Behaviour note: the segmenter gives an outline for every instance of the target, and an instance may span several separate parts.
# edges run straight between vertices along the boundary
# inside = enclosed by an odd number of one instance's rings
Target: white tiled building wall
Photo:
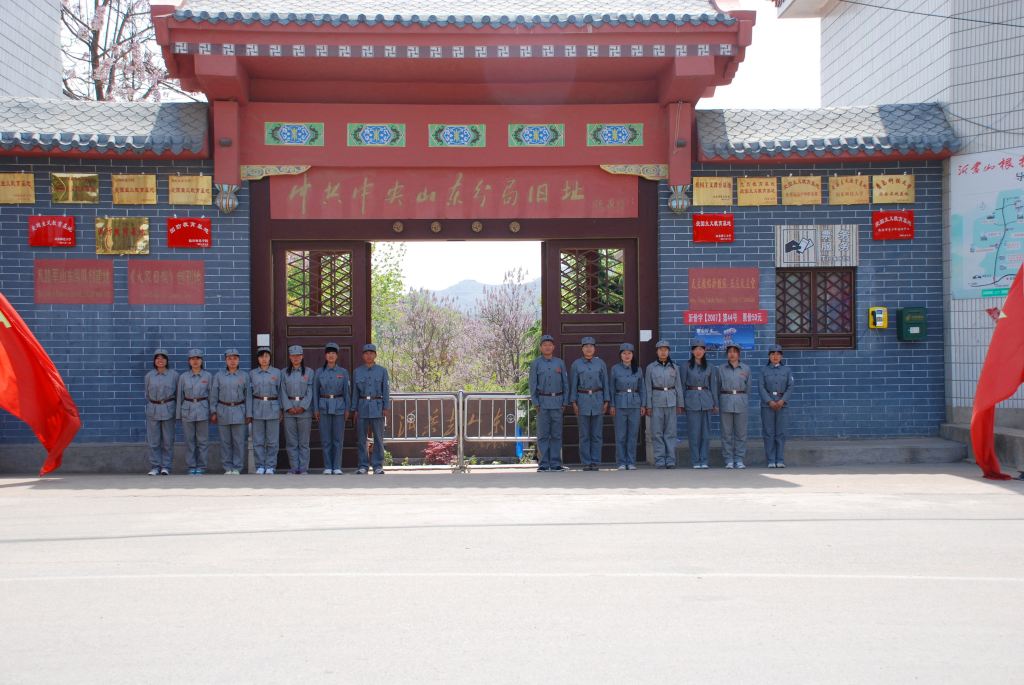
[[[16,11],[0,11],[0,96],[62,97],[62,78],[60,43],[60,0],[5,0],[3,10],[13,10],[6,5],[17,5]]]
[[[960,152],[966,154],[1024,146],[1024,43],[1020,26],[1024,24],[1024,0],[872,0],[873,7],[840,2],[831,7],[821,20],[822,106],[831,106],[934,101],[942,103],[962,145]],[[994,325],[985,309],[1001,306],[1003,298],[956,300],[949,299],[949,207],[947,183],[944,194],[946,236],[945,261],[948,420],[957,423],[969,423],[974,391]],[[1024,428],[1024,390],[1000,405],[999,423]],[[922,16],[886,8],[936,15]]]

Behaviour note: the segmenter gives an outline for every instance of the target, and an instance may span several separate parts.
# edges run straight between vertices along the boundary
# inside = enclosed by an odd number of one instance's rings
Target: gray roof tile
[[[349,0],[251,0],[243,4],[233,0],[185,0],[174,15],[176,19],[203,22],[282,24],[343,25],[375,24],[411,26],[448,25],[473,27],[512,25],[520,26],[613,25],[655,24],[670,25],[733,24],[736,20],[718,9],[713,0],[602,0],[593,4],[570,2],[566,0],[491,0],[483,2],[464,0],[382,0],[374,4]]]
[[[960,144],[940,105],[935,103],[798,110],[698,110],[696,114],[698,142],[702,159],[710,160],[761,159],[786,158],[864,153],[871,154],[895,154],[956,152]]]
[[[208,132],[208,104],[202,103],[104,102],[54,99],[0,97],[0,149],[7,151],[50,150],[68,152],[147,152],[180,154],[184,152],[199,153],[205,148]]]

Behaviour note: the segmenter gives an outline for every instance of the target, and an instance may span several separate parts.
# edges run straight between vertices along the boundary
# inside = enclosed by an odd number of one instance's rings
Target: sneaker
[[[384,475],[384,473],[385,473],[383,468],[375,468],[374,471],[374,475]]]
[[[188,473],[188,475],[197,475],[196,473],[197,469],[193,468],[189,468]]]
[[[637,466],[633,464],[627,465],[627,470],[637,470]]]
[[[617,470],[622,471],[624,471],[628,469],[628,466],[626,465],[619,465],[618,467],[617,465]]]
[[[538,467],[537,470],[537,472],[548,472],[550,469],[546,467]]]
[[[343,475],[343,470],[340,468],[338,468],[333,470],[333,475]]]
[[[366,475],[368,472],[367,468],[361,467],[357,469],[356,474],[359,475]]]
[[[302,469],[295,472],[299,475],[308,475],[309,471],[305,469]]]
[[[198,468],[196,469],[195,470],[195,475],[205,475],[208,469],[204,468]]]
[[[701,464],[699,468],[704,469],[708,469],[710,465],[706,464]]]
[[[668,464],[670,465],[666,465],[666,469],[675,469],[677,465],[673,464]]]
[[[697,464],[693,464],[695,465],[692,465],[692,469],[693,469],[697,470],[701,468],[701,465]]]
[[[737,461],[735,465],[736,470],[737,469],[744,469],[746,468],[745,464],[741,461]]]
[[[160,471],[160,475],[163,476],[170,475],[170,470],[167,468],[161,468]]]
[[[147,475],[151,476],[155,476],[159,475],[160,471],[159,467],[155,467],[148,471]]]
[[[265,474],[268,475],[274,475],[275,471],[275,469],[273,468],[268,468],[265,470]]]
[[[256,475],[263,475],[267,472],[265,468],[261,466],[262,467],[258,467],[256,471]]]
[[[732,462],[728,462],[725,464],[725,468],[728,469],[732,469],[734,468],[734,464]]]
[[[774,462],[770,462],[767,464],[767,468],[773,469],[776,468],[776,464]]]
[[[786,466],[784,462],[779,461],[779,462],[776,463],[776,468],[778,468],[783,469],[781,468],[786,468]]]
[[[332,469],[328,468],[324,468],[322,474],[323,475],[332,475],[333,471]]]

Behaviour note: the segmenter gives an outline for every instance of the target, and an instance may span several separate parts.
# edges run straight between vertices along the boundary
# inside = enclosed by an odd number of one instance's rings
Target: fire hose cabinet
[[[897,339],[902,342],[915,342],[924,340],[927,335],[926,307],[905,307],[897,311]]]

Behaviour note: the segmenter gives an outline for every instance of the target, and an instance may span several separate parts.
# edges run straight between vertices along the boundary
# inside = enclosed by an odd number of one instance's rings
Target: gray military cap
[[[376,344],[368,343],[362,347],[362,352],[377,352]]]
[[[271,351],[270,347],[265,346],[261,346],[257,348],[257,356],[265,352],[269,354],[271,353]]]
[[[154,359],[157,356],[163,356],[169,359],[169,355],[167,350],[163,348],[158,348],[154,351],[153,355]]]
[[[293,345],[288,348],[288,355],[300,355],[304,354],[303,346],[298,345]]]
[[[735,348],[738,352],[742,352],[742,349],[739,344],[735,343],[736,342],[731,342],[725,346],[726,351],[727,350]]]
[[[694,338],[691,343],[691,350],[695,348],[700,347],[706,349],[706,341],[702,338]]]
[[[671,346],[667,340],[661,339],[656,342],[656,349],[664,347],[665,348],[671,349]]]
[[[340,352],[340,348],[338,344],[334,342],[328,342],[325,346],[324,351],[329,351]]]
[[[768,350],[769,354],[777,352],[781,354],[783,353],[783,349],[781,345],[775,344],[769,346]]]
[[[596,345],[596,341],[594,337],[590,336],[586,336],[581,339],[581,346],[588,345]]]
[[[546,342],[547,341],[554,342],[554,337],[548,334],[543,334],[540,339],[540,343]]]
[[[193,358],[197,357],[203,359],[203,354],[201,350],[197,348],[191,348],[188,352],[188,358]]]
[[[619,348],[619,352],[629,351],[631,352],[635,351],[634,346],[630,343],[622,343]]]
[[[228,348],[225,352],[224,356],[226,357],[231,356],[240,356],[239,352],[237,348]]]

